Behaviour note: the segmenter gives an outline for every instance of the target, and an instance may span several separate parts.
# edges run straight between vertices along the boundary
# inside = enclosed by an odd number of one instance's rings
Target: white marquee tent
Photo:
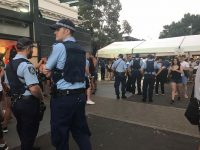
[[[108,58],[112,58],[117,57],[119,53],[126,54],[132,54],[136,53],[143,54],[154,54],[158,56],[165,56],[183,54],[197,55],[200,54],[200,35],[191,35],[189,36],[185,36],[169,38],[153,40],[145,41],[133,41],[119,42],[115,42],[103,48],[98,51],[98,57]]]

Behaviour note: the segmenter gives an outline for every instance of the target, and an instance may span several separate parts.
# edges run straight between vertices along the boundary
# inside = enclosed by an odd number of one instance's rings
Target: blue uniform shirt
[[[53,49],[51,55],[50,55],[46,64],[46,69],[51,70],[55,68],[56,67],[58,69],[64,69],[65,64],[67,55],[65,48],[65,47],[62,43],[58,43],[53,45]],[[74,83],[74,84],[67,82],[63,79],[59,80],[56,84],[57,85],[57,89],[62,89],[60,90],[69,89],[74,89],[85,88],[85,83],[79,82]],[[71,41],[75,42],[76,40],[72,37],[68,37],[70,38],[67,38],[63,41]]]
[[[112,66],[112,70],[115,70],[117,72],[125,72],[127,68],[127,66],[124,60],[120,58],[114,62]]]
[[[155,61],[153,60],[155,59],[148,59],[148,61],[154,61],[154,70],[159,69],[160,69],[161,65],[159,64]],[[146,63],[147,62],[143,63],[142,67],[140,67],[144,70],[145,70],[147,66]],[[156,73],[157,72],[153,73],[156,74]]]
[[[22,78],[19,78],[19,79],[21,82],[26,84],[26,88],[27,87],[30,85],[35,84],[39,84],[39,83],[36,73],[35,69],[33,65],[34,64],[32,64],[25,62],[21,62],[23,63],[20,63],[17,69],[17,75]],[[22,58],[27,59],[24,55],[17,54],[13,59],[13,60]],[[25,96],[32,95],[29,90],[26,90],[24,94],[23,95]],[[6,76],[5,77],[5,82],[9,84],[9,83]]]

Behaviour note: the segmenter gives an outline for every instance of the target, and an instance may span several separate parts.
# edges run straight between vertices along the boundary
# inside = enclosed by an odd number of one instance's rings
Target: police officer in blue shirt
[[[152,96],[153,98],[153,92],[155,80],[156,74],[156,69],[160,69],[160,67],[154,59],[154,56],[152,55],[148,55],[148,57],[145,64],[144,62],[142,68],[143,75],[144,73],[143,88],[143,102],[146,102],[147,96],[147,92],[148,90],[148,94],[149,102],[152,102],[153,101]]]
[[[53,45],[53,49],[44,68],[44,73],[48,76],[52,73],[53,85],[53,89],[51,101],[51,133],[52,143],[56,148],[56,150],[69,150],[69,132],[71,131],[73,137],[78,145],[80,150],[91,150],[90,136],[90,132],[88,126],[85,114],[86,95],[85,92],[85,71],[86,61],[85,52],[77,43],[74,37],[73,38],[73,33],[76,31],[74,23],[68,19],[63,19],[50,26],[54,31],[56,38],[57,43]]]
[[[127,66],[125,61],[123,59],[123,55],[121,54],[119,54],[119,56],[118,60],[115,61],[112,66],[112,70],[114,71],[115,79],[114,88],[115,86],[115,92],[118,100],[119,98],[120,100],[120,97],[119,94],[120,96],[119,88],[121,82],[121,87],[122,97],[121,97],[122,99],[126,99],[127,97],[125,96],[126,82],[126,78],[125,74],[127,70]]]
[[[38,84],[39,84],[35,69],[32,63],[27,60],[32,57],[33,49],[33,42],[28,38],[20,38],[17,42],[16,46],[18,50],[17,54],[14,58],[10,60],[9,64],[6,67],[6,76],[7,82],[10,88],[10,92],[12,103],[12,110],[14,115],[15,115],[17,122],[17,130],[21,143],[21,150],[29,150],[40,149],[38,148],[33,148],[33,145],[38,132],[39,127],[40,115],[40,103],[42,102],[43,98],[42,92]]]
[[[137,95],[141,95],[142,94],[141,89],[141,78],[142,80],[141,68],[143,64],[143,61],[140,59],[139,54],[136,54],[134,59],[130,62],[129,67],[129,68],[131,71],[131,75],[132,81],[131,79],[132,83],[132,93],[135,94],[135,87],[136,89],[135,84],[137,80],[137,88],[138,92]]]

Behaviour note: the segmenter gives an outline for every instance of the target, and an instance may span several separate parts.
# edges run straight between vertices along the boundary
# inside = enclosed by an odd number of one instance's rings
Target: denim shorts
[[[182,82],[183,84],[187,84],[188,80],[189,79],[185,76],[182,76]]]

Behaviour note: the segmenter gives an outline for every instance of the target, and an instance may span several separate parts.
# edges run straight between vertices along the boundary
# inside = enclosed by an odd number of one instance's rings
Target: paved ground
[[[184,108],[187,104],[187,100],[180,101],[181,107],[178,103],[175,103],[175,107],[168,104],[168,93],[165,97],[157,96],[154,100],[155,102],[151,104],[140,103],[141,98],[137,96],[129,94],[128,100],[116,100],[114,95],[113,82],[103,82],[99,83],[98,91],[95,96],[92,97],[96,104],[92,106],[87,106],[87,114],[90,127],[93,134],[92,139],[93,150],[134,150],[132,149],[141,150],[147,149],[154,150],[196,150],[198,144],[199,136],[197,127],[190,125],[184,116],[185,109]],[[49,131],[50,127],[49,122],[49,110],[48,108],[43,121],[41,124],[37,144],[41,146],[43,150],[54,150],[50,143],[50,135]],[[19,143],[14,127],[16,120],[12,120],[9,127],[9,133],[5,136],[11,148],[17,147]],[[70,143],[71,147],[70,150],[74,150],[78,149],[72,140]],[[49,102],[47,99],[47,106],[49,106]]]
[[[88,119],[89,121],[90,127],[93,134],[91,138],[92,144],[94,150],[147,150],[145,149],[152,150],[193,150],[197,149],[199,139],[188,136],[184,136],[179,134],[175,134],[171,132],[168,132],[155,129],[136,125],[128,123],[125,123],[121,121],[117,121],[112,119],[108,119],[92,115],[89,115]],[[56,150],[51,146],[50,139],[50,133],[48,133],[37,139],[37,144],[42,146],[41,148],[44,150]],[[76,150],[78,149],[75,143],[71,139],[70,146],[70,150]],[[18,148],[14,150],[20,150]]]

